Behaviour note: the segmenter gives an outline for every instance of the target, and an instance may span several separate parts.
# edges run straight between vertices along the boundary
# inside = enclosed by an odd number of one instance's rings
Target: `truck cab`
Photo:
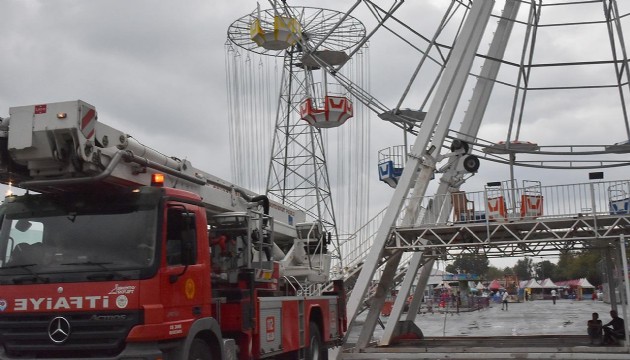
[[[126,342],[154,343],[156,354],[170,350],[169,340],[186,334],[196,319],[212,316],[208,245],[205,226],[205,211],[194,203],[198,198],[178,190],[144,187],[133,191],[102,194],[79,194],[59,196],[47,194],[29,195],[7,199],[2,206],[2,226],[0,230],[0,282],[4,290],[0,305],[0,330],[6,356],[18,358],[63,357],[92,357],[96,354],[106,357],[133,350]],[[14,326],[19,322],[25,326]]]

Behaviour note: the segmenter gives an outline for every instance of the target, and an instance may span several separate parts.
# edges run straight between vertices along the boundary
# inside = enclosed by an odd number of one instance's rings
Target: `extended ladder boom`
[[[10,108],[10,117],[2,120],[0,127],[0,182],[26,189],[44,193],[98,188],[150,186],[152,173],[159,172],[165,174],[165,186],[183,189],[200,195],[209,211],[215,213],[246,211],[251,201],[259,199],[258,195],[193,167],[189,161],[167,156],[140,143],[131,136],[99,122],[95,107],[81,100],[15,107]],[[269,205],[269,215],[274,218],[274,231],[277,237],[296,238],[295,224],[305,222],[305,213],[271,201]]]

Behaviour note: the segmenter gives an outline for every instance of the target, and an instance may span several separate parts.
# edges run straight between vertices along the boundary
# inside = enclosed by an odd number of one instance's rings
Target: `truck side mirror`
[[[196,257],[197,253],[196,248],[196,243],[195,218],[193,214],[188,213],[184,214],[184,228],[182,231],[182,265],[191,265],[196,263]]]
[[[182,242],[182,264],[188,266],[186,265],[191,265],[196,263],[196,242],[194,236],[194,232],[189,232],[183,236],[185,237]],[[188,235],[192,233],[192,236]]]
[[[168,209],[167,232],[167,261],[168,265],[190,265],[196,263],[197,247],[195,215],[184,207],[180,205],[175,205]]]
[[[22,232],[26,232],[27,231],[31,228],[32,224],[30,221],[23,219],[21,219],[16,222],[15,227],[18,231]]]

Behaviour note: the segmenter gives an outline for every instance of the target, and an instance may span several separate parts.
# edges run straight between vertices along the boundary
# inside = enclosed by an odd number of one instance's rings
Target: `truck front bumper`
[[[161,350],[157,343],[128,343],[123,351],[119,355],[112,357],[89,357],[88,360],[169,360],[168,356]],[[59,360],[59,358],[50,358],[42,357],[39,355],[31,357],[27,355],[26,357],[21,356],[17,357],[9,356],[5,353],[4,347],[0,346],[0,360]],[[82,356],[81,357],[77,357],[77,359],[86,359],[86,357]],[[70,356],[66,359],[72,359]]]

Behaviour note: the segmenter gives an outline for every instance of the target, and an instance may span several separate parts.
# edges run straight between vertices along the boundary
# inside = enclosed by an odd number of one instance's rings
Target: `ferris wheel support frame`
[[[514,22],[520,7],[520,2],[513,0],[507,0],[502,11],[503,16],[499,22],[482,68],[481,73],[474,88],[471,100],[461,125],[460,134],[460,139],[467,142],[475,138],[479,130],[481,122],[495,84],[494,80],[497,76],[501,66],[501,62],[493,60],[503,58],[513,28]],[[421,265],[423,266],[418,278],[412,304],[405,318],[405,322],[413,321],[418,313],[419,302],[426,287],[435,258],[424,252],[415,252],[412,256],[403,281],[388,321],[379,344],[388,346],[392,342],[395,332],[402,325],[399,321],[402,315],[406,299],[410,293],[414,280]],[[458,166],[462,159],[460,156],[446,171],[442,177],[435,196],[434,208],[439,210],[439,221],[443,221],[450,215],[452,203],[443,201],[450,190],[458,190],[461,183],[459,177]]]
[[[626,136],[630,139],[630,125],[628,119],[628,113],[622,88],[622,80],[624,72],[623,69],[625,66],[626,79],[628,79],[628,65],[626,61],[620,68],[618,61],[617,53],[615,50],[615,41],[612,21],[614,21],[614,30],[616,30],[619,38],[619,43],[623,58],[623,59],[627,59],[628,57],[625,45],[625,41],[620,21],[620,15],[616,1],[612,1],[610,7],[606,7],[606,2],[602,2],[607,23],[609,37],[611,45],[611,49],[613,57],[615,69],[617,77],[617,84],[626,132]]]
[[[479,45],[492,11],[495,1],[474,2],[454,48],[426,117],[421,127],[397,187],[376,235],[370,252],[366,258],[363,268],[347,303],[347,313],[350,320],[348,331],[350,333],[355,322],[358,309],[366,293],[383,254],[385,244],[389,238],[391,230],[405,201],[406,197],[415,180],[414,196],[421,196],[425,194],[430,180],[435,170],[435,157],[438,156],[453,117],[454,110],[446,109],[459,101]],[[374,298],[357,343],[357,348],[363,348],[368,345],[378,320],[378,316],[385,299],[383,287],[392,282],[396,266],[390,266],[388,261],[386,268],[393,271],[384,272],[377,290],[378,298]],[[400,256],[395,254],[392,258],[393,262],[400,261]],[[416,172],[419,168],[420,170],[416,181]]]

